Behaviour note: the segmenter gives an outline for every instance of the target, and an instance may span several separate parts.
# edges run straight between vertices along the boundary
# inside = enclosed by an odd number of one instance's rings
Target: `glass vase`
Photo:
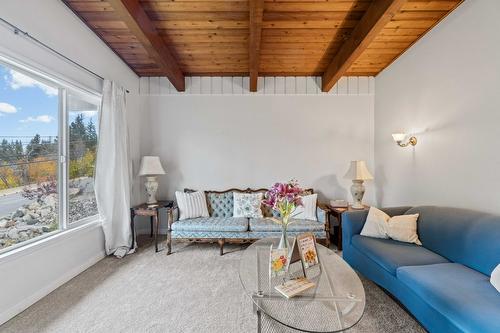
[[[288,223],[287,219],[283,219],[281,226],[282,226],[282,232],[280,240],[278,247],[280,249],[289,249],[289,243],[287,235],[287,231]]]

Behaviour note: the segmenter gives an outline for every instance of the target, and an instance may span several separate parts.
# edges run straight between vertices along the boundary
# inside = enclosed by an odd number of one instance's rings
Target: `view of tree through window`
[[[67,225],[97,214],[93,180],[97,146],[99,100],[95,97],[77,94],[70,90],[39,78],[0,64],[0,250],[64,229]],[[60,135],[59,127],[66,118],[67,134],[65,138]],[[60,110],[60,99],[65,100],[66,117],[62,117]],[[66,197],[69,199],[67,205],[62,204]],[[68,179],[58,179],[66,173]],[[61,99],[65,93],[67,99]],[[67,161],[61,157],[67,155]],[[68,209],[61,209],[64,205]]]
[[[97,208],[95,199],[93,178],[97,149],[97,118],[99,106],[91,101],[75,94],[68,94],[68,104],[67,108],[69,120],[69,217],[69,222],[72,223],[93,215],[97,214]]]

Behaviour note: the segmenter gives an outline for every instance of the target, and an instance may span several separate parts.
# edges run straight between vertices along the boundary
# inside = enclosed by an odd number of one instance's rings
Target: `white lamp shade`
[[[395,142],[401,142],[406,138],[406,134],[404,133],[396,133],[392,134],[392,136]]]
[[[351,164],[349,169],[347,173],[345,174],[344,178],[354,180],[372,180],[373,178],[372,174],[367,169],[365,161],[351,161]]]
[[[139,176],[151,175],[161,175],[165,174],[165,171],[162,166],[160,160],[158,156],[143,156],[141,162],[141,164],[139,172]]]

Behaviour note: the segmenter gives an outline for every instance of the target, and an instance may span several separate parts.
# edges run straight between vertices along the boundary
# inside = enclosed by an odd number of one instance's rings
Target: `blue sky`
[[[12,70],[0,64],[0,137],[11,136],[33,136],[38,133],[43,136],[56,136],[58,133],[58,93],[57,89],[46,85],[20,73]],[[92,118],[95,124],[98,115],[93,111],[82,111],[87,119]],[[76,113],[70,113],[70,122],[76,115]]]

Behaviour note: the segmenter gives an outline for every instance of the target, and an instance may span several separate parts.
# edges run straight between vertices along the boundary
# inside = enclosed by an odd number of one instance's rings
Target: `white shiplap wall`
[[[321,92],[321,77],[315,77],[311,76],[307,77],[302,76],[292,77],[258,77],[257,93],[249,93],[249,77],[205,77],[193,76],[191,77],[186,77],[186,91],[181,93],[176,90],[167,78],[163,77],[144,77],[140,79],[140,95],[172,95],[176,94],[191,95],[246,95],[250,94],[267,95],[322,95],[326,94],[335,95],[374,95],[375,87],[375,82],[374,77],[342,77],[337,83],[329,92],[325,93]]]

